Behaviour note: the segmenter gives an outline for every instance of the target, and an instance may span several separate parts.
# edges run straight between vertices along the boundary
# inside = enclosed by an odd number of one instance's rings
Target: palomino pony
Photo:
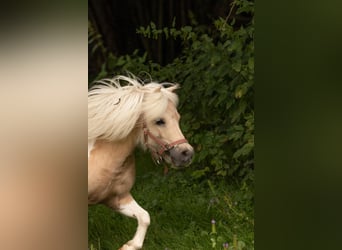
[[[135,180],[135,161],[133,151],[137,145],[150,151],[152,156],[157,162],[164,161],[176,167],[186,166],[190,163],[193,155],[193,149],[184,137],[179,127],[180,116],[177,111],[178,96],[172,91],[178,88],[178,84],[163,84],[153,83],[143,84],[133,77],[118,76],[113,79],[98,81],[102,84],[93,87],[89,92],[88,99],[88,204],[104,204],[124,215],[137,219],[138,225],[134,237],[119,249],[126,250],[136,250],[142,248],[147,229],[150,223],[150,216],[134,199],[130,193]]]

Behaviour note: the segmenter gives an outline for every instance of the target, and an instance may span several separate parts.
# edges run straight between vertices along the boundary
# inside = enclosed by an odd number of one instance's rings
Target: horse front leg
[[[138,224],[136,233],[135,234],[132,240],[129,241],[120,248],[120,250],[137,250],[142,248],[145,237],[148,227],[150,224],[150,218],[149,213],[145,210],[135,201],[133,197],[129,194],[129,195],[121,199],[120,200],[119,204],[119,208],[117,211],[129,217],[137,219]]]

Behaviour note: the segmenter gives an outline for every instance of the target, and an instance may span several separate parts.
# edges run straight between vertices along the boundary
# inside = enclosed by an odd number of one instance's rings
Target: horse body
[[[179,127],[179,121],[180,117],[176,109],[177,97],[173,92],[176,86],[165,88],[158,84],[154,83],[143,85],[133,78],[119,76],[107,83],[90,91],[88,97],[88,200],[89,204],[95,204],[102,203],[127,216],[138,219],[138,227],[133,239],[122,246],[121,250],[134,250],[141,249],[150,220],[149,213],[139,206],[130,193],[135,179],[135,161],[133,153],[135,148],[139,145],[145,149],[149,149],[156,161],[164,160],[177,167],[189,164],[193,154],[193,148],[187,143]],[[120,86],[120,80],[128,82],[128,86]]]

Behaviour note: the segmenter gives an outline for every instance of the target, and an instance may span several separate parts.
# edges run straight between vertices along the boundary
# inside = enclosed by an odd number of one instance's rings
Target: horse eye
[[[166,124],[165,123],[165,121],[163,119],[159,119],[154,123],[159,126]]]

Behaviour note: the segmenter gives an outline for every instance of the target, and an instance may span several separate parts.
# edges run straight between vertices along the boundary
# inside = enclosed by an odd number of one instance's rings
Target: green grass
[[[138,154],[137,165],[137,180],[132,193],[138,203],[151,214],[151,223],[144,244],[144,249],[151,250],[186,250],[227,249],[222,246],[225,241],[229,243],[229,249],[240,250],[244,249],[249,250],[254,248],[253,188],[244,183],[217,181],[204,181],[200,182],[193,179],[190,174],[190,170],[170,170],[168,174],[164,175],[162,166],[156,166],[144,155]],[[93,250],[116,250],[133,237],[137,224],[135,220],[121,215],[102,205],[89,206],[88,222],[89,226],[89,248]],[[215,225],[211,224],[212,218],[216,221]]]

